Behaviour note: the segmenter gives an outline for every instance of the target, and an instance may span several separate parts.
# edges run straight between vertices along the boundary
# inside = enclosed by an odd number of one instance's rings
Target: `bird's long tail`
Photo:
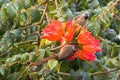
[[[56,59],[57,61],[58,57],[57,55],[50,55],[49,57],[41,59],[40,61],[36,62],[32,62],[33,67],[34,66],[38,66],[48,62],[48,60],[55,59]]]

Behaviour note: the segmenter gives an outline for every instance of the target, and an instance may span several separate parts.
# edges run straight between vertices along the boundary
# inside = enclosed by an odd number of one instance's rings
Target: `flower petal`
[[[78,56],[83,60],[94,61],[94,60],[96,57],[94,53],[90,53],[83,50],[78,50]]]
[[[93,44],[86,44],[88,45],[83,45],[82,47],[85,51],[93,53],[97,52],[99,49],[99,47]]]
[[[78,52],[76,52],[73,54],[74,55],[67,59],[69,60],[73,60],[78,57]]]
[[[42,30],[43,34],[41,37],[42,38],[48,39],[48,40],[52,41],[56,41],[62,38],[63,34],[62,22],[61,24],[61,22],[57,20],[53,20],[52,23],[48,24],[45,28],[45,29]]]
[[[66,42],[68,42],[72,40],[73,39],[76,27],[74,26],[70,26],[67,30],[64,36],[64,37],[66,40]]]

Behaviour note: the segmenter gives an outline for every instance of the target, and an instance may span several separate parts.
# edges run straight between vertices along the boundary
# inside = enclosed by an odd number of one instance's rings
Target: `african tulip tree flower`
[[[72,21],[69,21],[65,23],[61,23],[61,22],[57,20],[53,20],[52,23],[48,24],[45,28],[45,29],[42,30],[43,34],[41,37],[42,38],[49,39],[47,40],[54,41],[58,41],[58,39],[61,43],[65,41],[68,42],[72,40],[75,32],[75,30],[77,27],[72,25]]]
[[[83,46],[81,48],[86,51],[89,52],[93,53],[99,51],[103,51],[98,47],[100,46],[99,42],[100,41],[96,39],[90,34],[91,33],[86,30],[88,29],[83,28],[83,30],[81,32],[79,37],[78,38],[78,43]]]
[[[53,20],[52,23],[48,24],[45,28],[45,29],[42,30],[43,34],[44,35],[40,37],[43,38],[47,39],[51,41],[60,41],[61,44],[65,43],[63,42],[70,43],[68,42],[74,40],[78,41],[76,42],[79,46],[78,50],[74,53],[72,53],[74,54],[67,59],[69,60],[73,60],[78,57],[83,60],[87,60],[92,61],[96,58],[95,53],[98,52],[103,51],[98,47],[100,46],[99,41],[100,40],[95,39],[91,34],[91,33],[87,31],[87,29],[82,27],[78,25],[73,24],[72,21],[72,20],[65,23],[61,23],[61,22],[57,20]],[[74,39],[74,36],[75,32],[78,28],[79,26],[80,28],[80,32],[78,36],[76,36],[78,37]]]
[[[61,22],[57,20],[53,20],[52,23],[48,24],[45,29],[42,30],[43,34],[44,32],[43,36],[40,37],[43,38],[47,39],[51,41],[56,41],[61,39],[63,35],[63,28],[61,27],[63,27]]]
[[[72,25],[72,20],[69,21],[63,24],[65,25],[64,28],[65,26],[65,31],[64,35],[62,39],[62,42],[66,41],[67,42],[71,41],[73,39],[75,31],[77,27],[77,26]]]
[[[79,35],[78,39],[78,43],[80,47],[76,53],[71,57],[70,56],[69,60],[73,60],[74,59],[77,57],[78,57],[83,60],[86,60],[93,61],[96,57],[94,53],[96,52],[100,52],[103,50],[99,48],[100,44],[99,45],[99,40],[95,39],[90,33],[91,32],[86,31],[88,30],[84,28],[83,27]]]

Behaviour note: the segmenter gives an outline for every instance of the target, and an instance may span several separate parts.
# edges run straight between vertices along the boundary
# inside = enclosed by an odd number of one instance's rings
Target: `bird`
[[[33,62],[32,65],[37,66],[41,65],[41,64],[49,62],[47,61],[53,59],[60,60],[58,61],[64,60],[68,58],[74,54],[78,49],[78,45],[72,45],[68,44],[64,46],[63,46],[58,54],[53,54],[46,58],[44,58],[37,62]]]
[[[72,22],[75,24],[78,24],[83,27],[86,26],[89,16],[88,12],[86,12],[82,14],[75,17],[74,17]]]
[[[57,61],[65,60],[69,58],[78,50],[79,46],[78,44],[66,44],[59,50],[61,51],[57,54],[53,54],[48,57],[44,58],[37,62],[32,62],[32,65],[37,66],[41,65],[48,62],[49,60],[54,59],[59,60]],[[75,17],[75,19],[74,17],[72,22],[74,23],[72,24],[78,24],[82,26],[85,26],[87,22],[89,16],[88,13],[84,13],[80,15]]]

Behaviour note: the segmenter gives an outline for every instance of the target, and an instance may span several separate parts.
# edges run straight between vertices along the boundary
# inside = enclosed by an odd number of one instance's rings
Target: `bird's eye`
[[[89,16],[86,12],[85,15],[85,19],[87,20]]]

